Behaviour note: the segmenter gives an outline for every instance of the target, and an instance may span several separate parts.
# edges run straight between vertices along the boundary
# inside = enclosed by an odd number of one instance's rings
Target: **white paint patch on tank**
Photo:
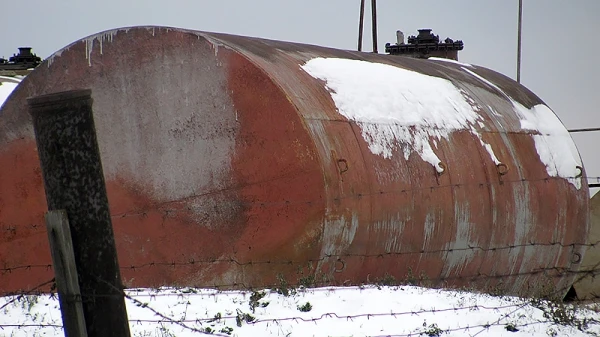
[[[478,122],[483,120],[475,101],[451,82],[445,79],[426,75],[390,65],[356,60],[333,58],[313,58],[300,67],[314,78],[323,80],[340,114],[348,119],[356,122],[361,128],[362,135],[372,153],[390,159],[395,151],[402,151],[406,160],[413,153],[418,154],[422,159],[435,167],[438,172],[442,172],[441,162],[430,143],[431,138],[447,138],[453,131],[464,130],[471,132],[484,144],[478,129]],[[493,160],[498,160],[489,147],[485,147]]]
[[[329,140],[327,132],[324,126],[322,121],[318,120],[311,120],[307,122],[307,126],[310,130],[311,134],[315,136],[315,144],[319,149],[320,153],[328,153],[332,146]],[[324,167],[327,167],[333,165],[333,160],[332,156],[325,156],[322,158]],[[329,185],[325,183],[325,188],[328,189]]]
[[[581,169],[577,168],[582,166],[582,162],[576,146],[567,130],[562,123],[551,109],[545,105],[541,104],[536,105],[529,109],[513,99],[500,88],[498,86],[469,69],[462,67],[463,70],[496,90],[508,99],[512,104],[515,112],[520,120],[522,130],[538,132],[539,134],[531,135],[535,143],[536,150],[542,163],[546,166],[546,170],[549,175],[555,177],[560,177],[566,179],[578,189],[581,189]]]
[[[317,270],[321,271],[323,264],[332,262],[337,260],[339,255],[343,253],[350,246],[354,239],[359,224],[357,214],[353,213],[351,218],[348,219],[342,215],[338,218],[331,218],[328,214],[324,223],[320,256],[325,258],[320,259],[317,265]],[[333,272],[335,270],[327,270],[323,273]],[[326,257],[331,256],[330,259]]]
[[[401,251],[401,240],[402,234],[405,227],[406,221],[410,221],[410,215],[398,213],[382,221],[376,221],[372,226],[370,232],[379,237],[383,237],[384,239],[383,245],[386,253],[393,253]],[[380,245],[381,243],[377,241],[376,245]]]
[[[236,113],[230,96],[226,94],[227,74],[213,65],[218,61],[212,58],[212,50],[207,46],[203,46],[196,55],[184,54],[154,53],[145,66],[152,71],[142,72],[129,71],[127,63],[121,63],[110,75],[95,77],[92,82],[95,89],[93,94],[95,119],[106,180],[125,179],[135,185],[156,202],[185,201],[193,211],[200,211],[210,205],[203,195],[232,188],[231,165],[240,123],[236,121]],[[126,36],[119,31],[115,41]],[[197,219],[204,219],[201,211]],[[211,214],[209,220],[217,215]],[[204,225],[210,227],[210,222]],[[180,66],[183,59],[184,66]]]
[[[445,250],[447,250],[446,259],[443,272],[441,273],[447,277],[453,275],[460,275],[465,265],[472,261],[475,255],[475,251],[472,249],[466,249],[472,246],[477,246],[476,242],[472,244],[470,235],[472,227],[476,227],[471,223],[470,208],[469,203],[467,201],[455,204],[455,211],[456,233],[453,241],[448,243]]]
[[[424,250],[428,247],[430,247],[430,243],[433,233],[435,229],[436,221],[436,217],[434,213],[428,213],[425,220],[424,225],[424,240],[422,249]]]
[[[528,238],[532,229],[534,220],[534,216],[531,211],[531,207],[530,202],[531,198],[529,190],[529,187],[525,181],[521,184],[516,184],[513,187],[513,195],[515,216],[514,220],[515,228],[515,236],[513,240],[516,244],[525,244],[529,242]],[[514,268],[516,263],[516,254],[522,252],[522,249],[511,249],[510,254],[510,265]],[[514,269],[510,272],[515,272]]]

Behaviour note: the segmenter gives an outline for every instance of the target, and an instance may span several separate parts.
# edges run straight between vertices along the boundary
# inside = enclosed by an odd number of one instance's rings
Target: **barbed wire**
[[[178,325],[183,328],[190,331],[198,333],[206,334],[206,332],[202,330],[188,325],[186,320],[176,320],[163,314],[149,305],[138,300],[127,294],[126,292],[122,291],[122,296],[130,300],[137,305],[151,311],[155,315],[160,317],[170,323]],[[221,336],[227,336],[229,335],[215,333],[214,335]],[[136,320],[131,320],[130,318],[129,322],[136,322]]]
[[[493,326],[499,326],[506,325],[502,321],[527,305],[531,303],[531,299],[525,299],[520,302],[512,304],[495,306],[474,305],[462,307],[455,307],[440,309],[424,309],[399,312],[381,313],[365,313],[350,315],[343,315],[333,312],[321,314],[320,316],[308,318],[297,316],[293,317],[273,318],[264,318],[251,321],[246,323],[253,325],[263,323],[278,323],[286,321],[293,321],[314,322],[331,318],[351,320],[358,318],[385,317],[395,317],[407,315],[413,316],[427,313],[432,314],[443,312],[456,312],[466,310],[470,311],[482,309],[487,310],[495,310],[515,308],[509,312],[500,316],[495,322],[483,324],[446,329],[442,329],[443,332],[462,331],[478,328],[482,329],[473,336],[477,335]],[[200,324],[208,322],[215,321],[214,316],[209,318],[176,320],[177,322],[192,323]],[[382,336],[420,336],[427,333],[427,328],[418,331],[405,334],[387,334]],[[520,327],[536,324],[556,323],[555,320],[549,319],[545,321],[537,321],[519,324]],[[165,323],[165,321],[161,320],[131,319],[130,322]],[[221,316],[219,320],[235,320],[239,316]],[[564,288],[556,291],[562,293],[568,289]],[[578,279],[574,284],[582,280]],[[593,323],[599,323],[597,319]]]
[[[494,322],[483,324],[462,326],[454,328],[439,329],[443,332],[466,331],[473,329],[482,329],[473,336],[475,336],[493,326],[507,326],[502,321],[527,305],[532,303],[530,299],[521,299],[515,303],[493,306],[479,305],[455,306],[439,309],[425,309],[393,312],[363,313],[349,315],[333,312],[324,313],[314,317],[303,317],[299,316],[268,318],[260,318],[244,323],[251,325],[266,323],[279,324],[286,321],[303,322],[316,322],[327,319],[337,319],[352,320],[362,318],[392,317],[397,318],[403,316],[415,316],[447,312],[456,312],[480,310],[497,310],[513,308],[510,312],[503,314]],[[173,324],[192,332],[204,335],[229,336],[215,331],[208,332],[204,329],[193,326],[193,324],[201,325],[215,321],[215,317],[206,317],[190,319],[177,319],[162,313],[147,303],[139,300],[129,293],[131,290],[126,291],[120,288],[120,295],[125,297],[139,307],[149,310],[160,319],[144,319],[132,318],[128,320],[130,324],[152,323],[159,324]],[[30,327],[45,328],[62,328],[62,325],[54,324],[34,324],[25,323],[21,324],[1,324],[0,328],[26,328]],[[403,334],[386,334],[380,336],[419,336],[428,331],[426,326],[423,329]],[[535,324],[554,324],[555,320],[549,319],[544,321],[540,320],[518,324],[518,328]],[[227,316],[219,316],[219,321],[236,320],[238,316],[229,315]],[[567,288],[562,288],[556,292],[564,292]],[[35,288],[54,281],[50,280]],[[594,319],[589,322],[600,323]],[[192,295],[191,292],[183,295]]]
[[[491,181],[460,183],[455,183],[441,184],[426,186],[412,186],[408,188],[356,193],[343,196],[336,196],[332,200],[337,201],[391,194],[418,192],[429,190],[466,187],[501,186],[505,184],[513,184],[531,182],[548,182],[552,180],[557,180],[594,179],[600,182],[600,177],[579,177],[575,176],[569,177],[557,177],[547,176],[536,179],[528,179],[524,178],[518,179],[508,179],[504,176],[501,180],[495,181]],[[165,208],[165,206],[181,204],[181,203],[214,194],[224,192],[222,191],[209,191],[211,192],[200,193],[187,196],[179,199],[162,202],[155,202],[145,207],[111,215],[112,219],[136,216],[146,216],[149,212],[158,210],[165,215],[181,212],[188,212],[194,209],[188,206],[182,206],[178,208]],[[318,199],[304,200],[259,201],[245,201],[239,200],[238,204],[242,206],[249,206],[258,205],[262,206],[283,205],[299,205],[303,204],[310,205],[319,202],[324,202],[323,198]],[[244,187],[242,186],[233,186],[226,191]],[[284,176],[272,180],[284,178]]]
[[[275,318],[269,318],[257,319],[248,323],[253,324],[292,321],[314,322],[328,318],[344,319],[367,318],[383,317],[412,316],[429,313],[454,312],[477,310],[498,310],[520,306],[521,303],[517,304],[512,304],[493,307],[489,307],[481,305],[474,305],[466,307],[456,307],[440,309],[426,309],[397,312],[375,313],[365,313],[350,315],[343,315],[333,312],[325,313],[318,316],[308,318],[299,316]],[[188,319],[179,320],[179,322],[190,323],[197,323],[210,322],[216,319],[213,317],[204,317],[206,318]],[[150,323],[159,323],[164,321],[159,320],[143,319],[138,319],[132,318],[129,322]],[[238,316],[221,316],[219,320],[235,320]]]
[[[543,277],[549,280],[555,278],[562,278],[566,276],[575,276],[578,281],[590,277],[594,278],[600,274],[600,267],[580,270],[571,270],[565,267],[540,267],[535,270],[494,274],[490,274],[478,272],[474,274],[467,275],[463,274],[452,276],[429,277],[425,275],[408,275],[401,279],[397,279],[390,275],[384,276],[370,280],[366,280],[354,282],[350,280],[337,280],[333,278],[320,279],[314,275],[307,279],[290,282],[284,279],[280,279],[276,282],[261,284],[251,284],[243,282],[238,282],[215,284],[204,283],[200,288],[215,290],[213,294],[194,293],[194,287],[188,287],[168,288],[177,291],[189,291],[189,293],[168,293],[146,294],[140,296],[152,297],[196,295],[201,296],[212,296],[226,294],[222,291],[237,290],[254,291],[260,289],[279,289],[283,288],[296,289],[302,289],[318,287],[341,287],[356,286],[361,287],[370,285],[381,286],[406,286],[413,285],[417,286],[440,287],[447,286],[446,282],[457,281],[462,281],[475,283],[483,281],[500,280],[508,281],[517,277],[539,275],[543,273]],[[122,296],[119,294],[109,294],[95,293],[81,296],[95,298]],[[502,292],[501,285],[495,285],[487,289],[478,289],[483,292],[488,291]],[[48,294],[47,290],[29,290],[27,294],[39,295]],[[6,296],[18,295],[22,292],[9,292],[1,295]],[[600,299],[600,295],[589,296],[589,299]],[[466,290],[455,286],[453,290]],[[135,291],[142,292],[148,290],[131,289]],[[557,293],[566,292],[568,289],[562,289]],[[33,289],[42,288],[39,286]],[[46,282],[42,286],[50,283]],[[157,291],[162,290],[158,287]]]
[[[506,323],[492,323],[488,324],[483,324],[453,328],[441,329],[441,332],[446,333],[461,331],[468,331],[472,329],[477,329],[481,328],[483,332],[484,331],[492,327],[497,326],[506,326]],[[418,336],[420,337],[429,335],[428,332],[431,331],[426,328],[413,332],[402,334],[370,335],[365,337],[414,337]],[[538,321],[523,323],[518,325],[519,327],[523,327],[540,324],[546,324],[554,322],[550,320],[540,321],[542,320],[536,320]],[[469,337],[473,337],[480,333],[480,331]]]
[[[469,332],[472,329],[483,329],[471,337],[474,337],[483,331],[488,330],[492,327],[499,326],[506,326],[506,323],[495,322],[491,323],[461,326],[454,328],[440,329],[440,333],[447,333],[461,331]],[[63,325],[46,323],[32,324],[25,323],[23,324],[1,324],[0,328],[15,328],[19,329],[32,328],[42,328],[63,329]],[[277,324],[281,322],[291,320],[317,323],[319,321],[324,319],[333,318],[331,316],[314,319],[295,319],[291,318],[277,319],[266,319],[258,321],[245,323],[251,325],[255,325],[259,323],[270,323]],[[430,328],[425,327],[409,333],[398,334],[366,335],[366,337],[413,337],[427,335]],[[130,324],[152,323],[157,324],[168,324],[179,325],[176,320],[170,319],[162,320],[129,320]],[[217,332],[208,332],[192,327],[186,329],[199,334],[223,337],[231,337],[231,334],[224,334]],[[544,324],[553,324],[554,320],[535,320],[531,322],[520,323],[514,327],[522,328],[533,325]],[[360,315],[335,317],[341,319],[352,320],[358,318],[371,316],[372,317],[378,314],[364,314]],[[395,318],[400,315],[391,313],[389,314],[382,314],[377,316],[386,316]]]
[[[571,248],[582,247],[592,248],[600,245],[600,241],[588,243],[563,243],[558,241],[546,242],[532,242],[517,244],[510,244],[503,246],[485,247],[473,245],[467,245],[466,247],[428,250],[422,249],[410,251],[385,252],[364,254],[354,253],[326,254],[318,258],[301,259],[291,260],[262,260],[256,261],[252,260],[244,261],[239,260],[233,257],[224,258],[190,259],[179,261],[157,261],[120,266],[120,270],[133,270],[151,267],[189,267],[202,264],[229,263],[240,266],[259,265],[292,265],[316,263],[327,261],[333,258],[343,259],[344,258],[383,258],[391,256],[413,255],[417,254],[421,255],[447,253],[453,253],[469,251],[491,252],[532,247],[552,247]],[[0,273],[9,273],[20,270],[44,269],[48,270],[52,270],[52,263],[46,264],[28,264],[0,267]]]
[[[34,287],[27,290],[23,290],[16,292],[10,292],[3,294],[2,293],[2,297],[16,296],[11,300],[7,301],[4,305],[0,306],[0,310],[4,309],[4,308],[13,303],[20,300],[23,296],[32,295],[36,295],[36,296],[40,294],[38,290],[48,285],[53,284],[55,283],[54,278],[53,278],[49,280],[41,283]]]
[[[32,264],[20,265],[8,267],[4,267],[0,268],[0,273],[4,274],[6,273],[10,273],[16,271],[23,270],[44,269],[49,270],[47,271],[52,270],[52,264],[50,263],[48,264]]]
[[[16,232],[17,229],[24,230],[22,229],[29,230],[37,230],[41,229],[46,230],[46,226],[43,224],[33,224],[29,223],[31,224],[8,225],[2,225],[0,226],[0,230],[5,231],[12,232]]]
[[[555,291],[545,295],[547,299],[548,298],[552,299],[556,298],[557,293],[558,294],[563,294],[568,291],[571,287],[573,287],[583,280],[584,280],[586,276],[578,276],[573,282],[571,286],[567,285],[566,287],[557,289]],[[521,306],[510,313],[513,313],[531,303],[531,299],[527,299],[522,302],[522,306]],[[495,323],[499,323],[507,317],[508,317],[508,315],[504,315],[499,318]],[[477,333],[473,336],[473,337],[486,330],[484,329],[483,329]],[[598,298],[596,294],[592,294],[594,297]],[[548,321],[551,322],[555,322],[553,321]],[[596,323],[598,322],[597,320]]]
[[[21,324],[0,324],[0,329],[7,328],[21,328],[19,329],[35,327],[38,328],[58,328],[62,329],[63,325],[58,324],[44,323],[37,323],[39,324],[31,323],[25,323]]]
[[[340,254],[325,254],[319,258],[302,260],[282,260],[244,261],[233,258],[190,259],[179,261],[158,261],[122,266],[121,270],[134,270],[153,267],[166,267],[173,268],[197,266],[202,264],[231,263],[239,266],[260,265],[300,265],[323,262],[333,259],[339,260],[353,258],[382,258],[401,255],[453,253],[469,251],[490,252],[539,246],[567,248],[596,247],[600,241],[592,243],[565,243],[557,242],[532,242],[493,247],[471,246],[456,248],[375,253],[365,254],[348,253]],[[547,277],[563,277],[567,275],[575,275],[578,279],[568,287],[588,277],[600,274],[600,267],[584,270],[573,270],[561,267],[545,267],[527,271],[503,274],[492,274],[484,273],[420,279],[421,275],[415,275],[413,280],[405,280],[394,285],[418,284],[429,282],[443,282],[460,279],[468,281],[495,279],[509,279],[526,275],[534,275],[545,273]],[[478,306],[385,313],[364,313],[353,315],[343,315],[333,312],[312,318],[290,317],[260,319],[247,324],[274,323],[289,321],[315,322],[325,319],[349,319],[392,316],[413,315],[450,311],[458,311],[479,308],[494,310],[515,307],[511,314],[532,302],[528,299],[518,304],[493,307]],[[160,318],[156,320],[130,319],[130,323],[166,323],[175,324],[185,329],[196,333],[207,334],[206,332],[191,325],[209,321],[215,318],[202,318],[178,320],[168,316],[140,301],[123,291],[119,296],[123,296],[137,305],[144,307]],[[502,184],[498,182],[467,184],[451,184],[401,190],[397,191],[383,191],[343,197],[337,199],[352,198],[389,193],[401,193],[438,188],[458,187],[470,185],[474,186],[495,185]],[[19,296],[45,294],[40,289],[54,282],[52,279],[28,290],[5,294],[2,296],[17,296],[2,306],[0,310],[19,299]],[[52,270],[52,264],[26,264],[15,266],[5,266],[0,269],[1,274],[38,269]],[[282,285],[277,283],[258,287],[239,282],[211,286],[216,289],[224,288],[253,290],[260,288],[276,288]],[[500,322],[511,313],[502,316],[494,323],[447,329],[443,331],[457,331],[478,328],[487,329],[492,326],[504,324]],[[0,327],[25,328],[32,327],[63,328],[60,324],[4,324]],[[537,181],[548,181],[557,177],[547,177],[537,180],[505,180],[501,183],[515,183]],[[282,201],[254,204],[272,204],[311,203],[315,201],[300,202]],[[329,286],[346,285],[346,281],[327,280]],[[134,213],[113,214],[112,218],[143,214],[138,211]],[[172,201],[162,204],[154,204],[149,207],[155,208],[177,203],[181,201]],[[174,294],[151,294],[146,296],[184,296],[193,294]],[[421,335],[425,330],[413,333],[387,336],[412,336]],[[46,227],[33,224],[25,227],[33,230],[42,229]],[[82,294],[86,297],[116,296],[97,294]],[[295,284],[288,284],[289,287],[302,287],[306,285],[300,282]],[[13,232],[18,228],[9,226],[0,229]],[[553,323],[549,320],[528,323],[532,324]],[[179,209],[170,210],[162,209],[165,213],[180,211]],[[559,289],[556,294],[564,293],[569,289]],[[235,319],[237,316],[226,316],[221,319]],[[600,296],[592,294],[592,298],[597,300]],[[212,332],[211,335],[228,336]],[[586,179],[592,178],[600,180],[600,177],[586,177]],[[197,198],[203,195],[196,195],[188,198]]]
[[[224,283],[217,284],[203,283],[201,287],[218,291],[218,293],[206,296],[218,295],[222,290],[247,290],[252,291],[258,289],[277,289],[283,287],[288,287],[292,289],[301,288],[336,286],[340,287],[374,285],[400,286],[407,285],[418,285],[432,287],[443,287],[455,281],[462,281],[468,283],[477,283],[501,280],[509,281],[519,277],[542,275],[547,280],[572,276],[578,276],[582,279],[597,277],[600,273],[600,268],[595,268],[579,270],[572,270],[562,267],[548,267],[527,271],[492,274],[477,272],[477,274],[433,277],[429,277],[425,275],[409,275],[402,279],[396,279],[390,275],[355,282],[348,280],[337,280],[333,278],[328,278],[321,280],[315,276],[309,276],[307,280],[300,280],[292,283],[285,280],[280,280],[274,283],[262,284],[240,282]],[[38,295],[47,294],[47,290],[28,290],[27,294]],[[13,291],[0,294],[0,296],[7,296],[20,295],[22,291]],[[111,297],[120,295],[95,293],[89,297]],[[150,297],[163,296],[181,296],[181,294],[149,294]],[[501,291],[502,285],[496,285],[487,290]],[[195,287],[182,287],[174,289],[190,290]],[[589,299],[600,299],[600,295],[587,297]],[[49,285],[46,281],[42,286]]]
[[[473,329],[482,329],[474,335],[470,335],[473,337],[484,331],[489,330],[491,327],[500,326],[506,327],[507,323],[495,322],[491,323],[480,324],[461,326],[453,328],[440,329],[440,333],[446,333],[462,331],[468,332]],[[63,325],[55,324],[41,324],[1,324],[0,328],[15,328],[19,329],[32,328],[42,328],[63,329]],[[412,337],[428,335],[431,328],[425,327],[412,332],[400,334],[365,335],[367,337]],[[179,325],[176,320],[169,319],[163,320],[129,320],[130,324],[152,323],[157,324],[168,324]],[[230,334],[225,334],[213,331],[208,332],[192,327],[186,329],[199,334],[223,337],[230,337]],[[532,322],[526,322],[515,325],[515,328],[521,328],[533,325],[548,324],[556,323],[552,320],[536,320]],[[273,319],[271,320],[261,320],[263,323],[268,321],[274,325],[285,320],[279,319]],[[340,319],[352,320],[360,317],[344,316]],[[317,323],[320,319],[311,320],[303,319],[303,321]],[[395,318],[400,315],[384,314],[386,316]],[[259,322],[249,322],[248,325],[254,325]],[[372,317],[374,314],[370,314]]]
[[[562,179],[575,179],[584,178],[588,180],[594,180],[600,184],[600,176],[595,177],[569,177],[565,178],[557,177],[546,177],[537,179],[504,180],[496,182],[489,182],[435,185],[427,187],[420,187],[397,190],[391,190],[367,193],[361,193],[351,194],[344,196],[338,196],[332,199],[336,201],[389,194],[404,193],[453,187],[477,186],[481,187],[485,186],[500,185],[507,183],[535,182]],[[153,203],[146,207],[132,210],[115,214],[111,214],[111,219],[135,216],[146,216],[148,212],[158,211],[165,216],[171,215],[176,213],[193,211],[192,207],[185,206],[177,208],[164,208],[164,206],[177,204],[185,201],[203,197],[209,194],[213,194],[216,192],[207,192],[193,195],[176,200],[157,203]],[[311,204],[324,201],[321,199],[294,201],[289,200],[277,201],[238,201],[241,206],[259,205],[263,206],[278,205],[284,205]],[[15,235],[19,231],[26,230],[35,231],[39,230],[46,231],[45,225],[41,224],[19,224],[17,225],[4,225],[0,226],[0,231],[7,231]]]

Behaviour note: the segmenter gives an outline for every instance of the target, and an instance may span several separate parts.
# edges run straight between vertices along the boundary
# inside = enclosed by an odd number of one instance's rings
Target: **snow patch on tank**
[[[542,163],[546,166],[546,170],[549,176],[560,177],[566,179],[578,189],[582,188],[581,187],[582,162],[575,144],[568,131],[552,110],[544,104],[538,104],[529,109],[518,102],[508,95],[498,86],[469,69],[462,67],[463,70],[496,90],[508,100],[512,103],[514,111],[520,120],[520,126],[524,130],[540,133],[532,135],[535,143],[536,150]]]
[[[448,80],[389,65],[358,60],[331,58],[314,58],[305,63],[301,68],[314,78],[323,80],[340,114],[358,124],[371,152],[390,159],[394,151],[400,148],[397,144],[402,144],[404,157],[407,161],[411,153],[417,153],[422,159],[435,167],[438,172],[443,172],[444,169],[430,142],[431,138],[437,148],[437,140],[448,137],[450,133],[459,130],[466,130],[476,136],[495,164],[500,163],[490,145],[484,142],[476,127],[484,119],[477,113],[480,109],[470,96]]]
[[[5,81],[7,82],[0,81],[0,109],[4,103],[10,95],[15,88],[17,87],[18,83]]]
[[[474,67],[470,64],[457,61],[452,59],[444,58],[433,57],[429,57],[428,60],[441,62],[452,63],[457,65],[469,67],[473,68]]]

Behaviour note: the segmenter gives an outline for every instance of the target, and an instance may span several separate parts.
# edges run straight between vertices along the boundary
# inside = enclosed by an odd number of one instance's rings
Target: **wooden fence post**
[[[85,321],[80,292],[70,230],[66,212],[63,210],[54,210],[47,213],[45,217],[55,277],[59,298],[64,328],[66,337],[87,337]]]

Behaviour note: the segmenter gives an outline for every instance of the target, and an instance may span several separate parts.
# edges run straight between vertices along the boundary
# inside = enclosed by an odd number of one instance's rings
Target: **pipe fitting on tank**
[[[440,161],[437,165],[436,170],[438,175],[440,176],[446,172],[447,167],[444,163]]]
[[[336,261],[334,268],[334,272],[339,273],[340,273],[345,270],[346,266],[346,265],[345,261],[340,258],[339,257]]]
[[[571,261],[571,263],[576,264],[580,263],[582,259],[582,255],[580,253],[574,252]]]
[[[498,173],[501,176],[506,175],[508,173],[509,169],[507,165],[503,163],[499,163],[496,165]]]
[[[581,178],[583,175],[583,167],[581,166],[576,166],[576,168],[578,171],[578,172],[575,177],[576,178]]]
[[[349,167],[347,161],[348,160],[342,159],[338,159],[337,162],[340,175],[348,171]]]

